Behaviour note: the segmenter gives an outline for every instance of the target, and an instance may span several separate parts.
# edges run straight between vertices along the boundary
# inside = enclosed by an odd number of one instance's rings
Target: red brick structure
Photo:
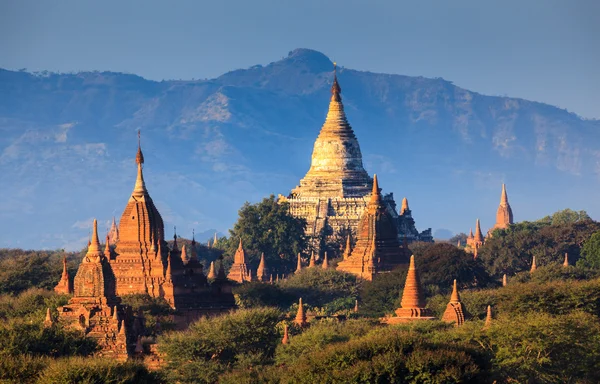
[[[367,280],[372,280],[375,275],[382,272],[388,272],[399,265],[408,264],[408,250],[400,245],[394,219],[384,205],[379,189],[376,174],[373,180],[373,189],[369,203],[359,223],[356,244],[347,257],[349,243],[348,238],[344,259],[338,263],[337,270],[348,272]]]

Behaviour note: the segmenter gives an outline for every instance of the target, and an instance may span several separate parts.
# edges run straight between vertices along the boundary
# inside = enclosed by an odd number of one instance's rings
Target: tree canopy
[[[277,269],[282,272],[292,270],[296,262],[296,255],[306,249],[307,241],[304,232],[307,222],[303,219],[294,217],[289,212],[289,203],[280,202],[272,195],[255,204],[245,203],[239,211],[238,219],[230,233],[229,239],[220,239],[219,244],[224,243],[226,264],[231,263],[241,238],[247,257],[246,262],[250,263],[254,268],[258,265],[261,253],[265,253],[265,258],[269,267]]]

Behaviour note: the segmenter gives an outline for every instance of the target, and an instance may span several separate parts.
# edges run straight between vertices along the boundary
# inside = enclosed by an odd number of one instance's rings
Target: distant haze
[[[190,238],[193,230],[198,234],[213,228],[225,234],[237,219],[237,211],[245,201],[256,202],[270,194],[288,194],[308,169],[313,145],[326,115],[333,64],[331,58],[309,48],[282,52],[283,60],[234,71],[208,81],[150,81],[134,75],[105,72],[35,76],[25,72],[0,70],[0,221],[0,247],[79,249],[85,245],[93,218],[98,218],[101,235],[115,215],[118,221],[135,182],[136,131],[141,127],[146,185],[164,219],[166,238],[172,237],[175,224],[179,236]],[[360,143],[366,171],[377,174],[384,193],[393,192],[397,202],[407,196],[418,229],[445,229],[453,233],[466,232],[480,217],[484,232],[493,225],[503,181],[507,184],[508,195],[517,221],[537,219],[563,208],[585,209],[594,219],[600,216],[598,165],[600,161],[600,121],[585,120],[560,108],[527,100],[483,95],[440,79],[371,73],[340,66],[338,71],[346,113]]]

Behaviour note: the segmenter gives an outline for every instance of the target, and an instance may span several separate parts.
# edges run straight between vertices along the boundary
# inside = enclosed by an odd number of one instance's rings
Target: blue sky
[[[153,79],[183,79],[215,77],[229,70],[276,61],[295,48],[302,47],[320,50],[346,67],[368,71],[444,78],[466,88],[482,93],[526,98],[559,106],[587,118],[600,118],[600,44],[599,1],[511,0],[492,2],[478,0],[458,1],[286,1],[282,0],[264,1],[97,1],[63,0],[52,1],[0,0],[0,68],[61,71],[106,70],[129,72]]]

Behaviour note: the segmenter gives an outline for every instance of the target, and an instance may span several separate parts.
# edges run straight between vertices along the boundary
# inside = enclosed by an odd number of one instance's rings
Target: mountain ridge
[[[11,186],[0,206],[2,246],[72,247],[86,242],[85,230],[71,225],[96,215],[104,221],[120,213],[134,184],[135,131],[141,127],[148,187],[167,223],[186,231],[216,228],[222,232],[232,225],[237,210],[245,200],[255,201],[270,193],[287,195],[308,169],[312,147],[326,114],[333,67],[332,61],[320,52],[297,48],[282,60],[228,72],[211,80],[147,80],[137,75],[108,72],[34,75],[0,69],[0,172],[2,184]],[[598,183],[600,122],[546,104],[515,98],[481,95],[442,79],[371,73],[338,67],[342,96],[350,122],[359,139],[367,171],[380,174],[383,190],[396,192],[397,199],[407,195],[419,229],[430,227],[464,231],[481,215],[484,226],[492,226],[501,182],[506,181],[517,219],[534,219],[567,206],[555,206],[557,201],[598,215],[600,207],[590,199]]]

